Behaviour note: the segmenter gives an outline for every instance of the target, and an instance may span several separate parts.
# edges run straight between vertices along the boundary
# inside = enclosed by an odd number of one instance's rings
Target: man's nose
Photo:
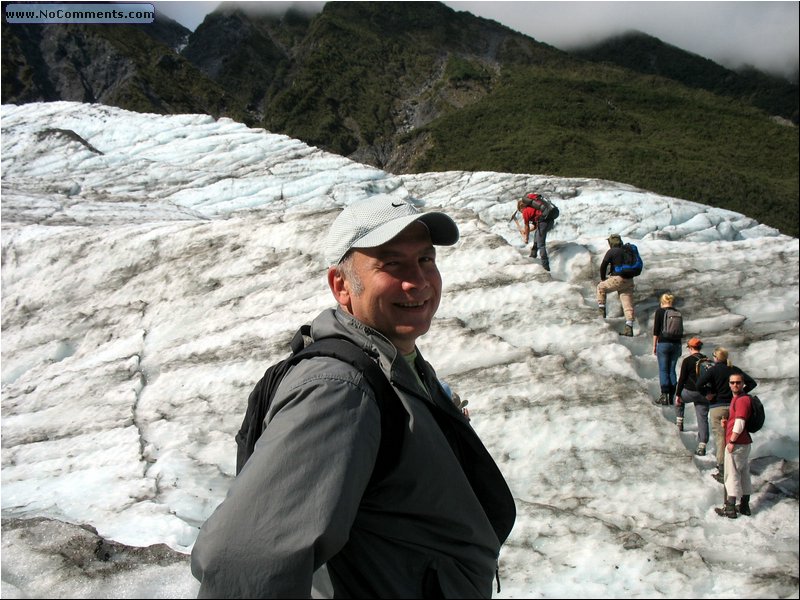
[[[430,286],[428,271],[421,265],[415,264],[404,270],[402,279],[403,281],[403,288],[405,289],[424,288]]]

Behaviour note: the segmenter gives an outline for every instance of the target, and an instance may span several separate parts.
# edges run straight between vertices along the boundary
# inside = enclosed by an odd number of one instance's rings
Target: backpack
[[[541,211],[540,220],[545,221],[554,222],[560,214],[559,209],[551,202],[540,195],[535,199],[533,199],[529,197],[523,200],[524,205],[535,208],[537,210]]]
[[[701,375],[712,368],[714,365],[714,361],[704,355],[699,354],[695,369],[696,381],[699,380]]]
[[[753,433],[759,431],[763,426],[765,419],[765,412],[763,404],[758,397],[754,395],[750,395],[751,403],[751,415],[746,421],[745,425],[748,432]]]
[[[715,364],[714,360],[709,358],[701,354],[696,364],[695,371],[696,376],[695,382],[699,382],[701,375],[702,375],[713,368]],[[705,397],[708,402],[714,401],[717,392],[711,391],[704,394]],[[698,387],[698,392],[702,393]]]
[[[399,458],[404,428],[402,424],[407,416],[397,395],[386,377],[378,366],[364,351],[348,340],[339,338],[328,338],[316,341],[305,347],[304,337],[310,336],[310,326],[304,325],[295,334],[291,342],[292,355],[269,367],[249,395],[247,408],[239,432],[234,436],[237,447],[237,457],[236,474],[238,475],[254,451],[254,447],[264,428],[263,423],[276,390],[289,369],[304,359],[322,356],[334,357],[354,366],[363,373],[373,391],[381,413],[381,436],[379,450],[371,481],[378,480],[394,466]]]
[[[670,338],[674,339],[682,337],[684,333],[682,315],[678,310],[670,307],[664,309],[662,324],[661,328],[660,337]]]
[[[623,254],[623,265],[613,266],[613,274],[628,278],[640,275],[643,269],[643,262],[639,253],[636,245],[630,243],[626,243],[622,246]]]

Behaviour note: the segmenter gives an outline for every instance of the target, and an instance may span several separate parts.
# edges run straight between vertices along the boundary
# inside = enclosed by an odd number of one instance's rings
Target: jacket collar
[[[424,391],[420,389],[415,376],[408,364],[398,350],[386,336],[361,322],[342,308],[338,307],[324,310],[311,324],[311,337],[315,340],[332,337],[343,338],[354,343],[368,354],[377,360],[381,368],[393,384],[404,391],[424,399],[430,401]],[[425,364],[417,348],[417,365]],[[423,376],[423,380],[427,385],[429,377]]]

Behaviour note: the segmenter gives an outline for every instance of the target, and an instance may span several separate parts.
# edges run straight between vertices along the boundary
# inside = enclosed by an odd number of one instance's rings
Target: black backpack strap
[[[298,354],[305,346],[305,337],[311,337],[311,327],[307,324],[303,324],[294,335],[290,343],[291,350],[293,356]]]
[[[239,473],[250,456],[257,440],[262,432],[262,425],[269,407],[272,393],[283,378],[290,367],[294,364],[291,359],[286,359],[269,367],[251,392],[248,398],[248,406],[242,426],[235,437],[237,445],[237,462],[236,473]]]
[[[293,365],[303,359],[322,356],[335,358],[351,365],[363,373],[375,396],[381,415],[381,435],[379,451],[370,481],[371,485],[383,479],[394,467],[398,462],[404,435],[407,414],[393,387],[377,363],[365,351],[346,339],[340,338],[324,338],[313,343],[295,354],[290,361]]]

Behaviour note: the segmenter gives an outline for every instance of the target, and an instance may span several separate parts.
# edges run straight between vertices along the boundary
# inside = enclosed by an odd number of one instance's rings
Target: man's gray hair
[[[351,290],[354,295],[359,295],[363,292],[364,288],[363,284],[355,269],[354,260],[354,254],[351,250],[345,256],[335,267],[337,274],[347,281],[349,281],[351,286]]]

